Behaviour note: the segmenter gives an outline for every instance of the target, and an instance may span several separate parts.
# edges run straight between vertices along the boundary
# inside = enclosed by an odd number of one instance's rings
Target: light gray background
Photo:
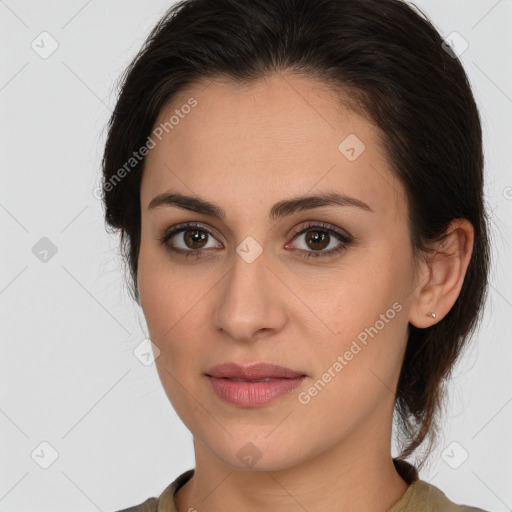
[[[108,116],[115,102],[114,83],[170,2],[159,0],[90,0],[56,1],[0,0],[0,143],[1,147],[0,226],[1,237],[0,294],[1,328],[0,387],[0,510],[4,512],[47,511],[111,511],[137,504],[151,496],[156,496],[180,473],[194,466],[191,435],[175,414],[162,389],[154,364],[145,366],[132,353],[147,334],[141,310],[129,298],[118,253],[117,238],[105,233],[102,207],[94,192],[99,183],[100,161]],[[442,438],[429,466],[419,476],[442,489],[451,500],[495,511],[512,511],[512,387],[510,378],[512,311],[511,233],[512,205],[512,75],[509,56],[512,48],[512,0],[421,1],[416,3],[428,13],[444,37],[456,30],[470,45],[461,57],[473,85],[484,125],[486,165],[486,198],[492,218],[493,256],[492,282],[484,319],[471,347],[454,372]],[[44,60],[30,45],[46,30],[60,47]],[[59,251],[44,264],[31,249],[43,237],[49,238]],[[40,444],[47,441],[59,456],[46,470],[39,466],[51,461],[52,448]],[[456,469],[451,468],[465,453],[470,457]],[[52,41],[45,39],[46,51]]]

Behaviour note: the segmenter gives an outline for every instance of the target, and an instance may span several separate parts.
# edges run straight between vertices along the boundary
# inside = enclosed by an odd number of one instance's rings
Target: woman
[[[120,231],[134,297],[143,309],[154,349],[159,376],[172,406],[193,435],[196,466],[174,480],[160,495],[126,511],[202,511],[239,510],[292,512],[297,510],[436,511],[482,510],[452,503],[440,489],[418,478],[419,467],[404,461],[426,440],[433,449],[445,380],[477,324],[486,295],[489,258],[486,212],[483,203],[482,144],[479,114],[462,65],[429,21],[419,12],[399,0],[185,0],[172,8],[155,28],[124,75],[120,95],[109,126],[103,164],[103,188],[107,223]],[[390,451],[394,414],[402,453],[393,459]]]

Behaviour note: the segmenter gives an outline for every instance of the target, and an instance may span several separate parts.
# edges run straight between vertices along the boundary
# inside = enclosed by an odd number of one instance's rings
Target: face
[[[155,143],[147,157],[141,187],[141,241],[138,269],[138,288],[151,339],[161,352],[155,362],[168,399],[197,442],[216,460],[236,468],[248,468],[250,458],[258,469],[281,470],[328,452],[388,448],[395,391],[407,339],[408,313],[412,307],[413,261],[408,230],[406,200],[401,184],[395,179],[380,142],[378,127],[341,106],[340,96],[316,79],[282,73],[244,87],[223,80],[195,84],[182,92],[159,115],[152,138]],[[208,377],[211,367],[232,362],[243,366],[264,362],[288,368],[303,377],[295,379],[274,378],[269,383],[241,382]],[[338,194],[339,202],[297,200],[303,198]],[[221,213],[204,208],[199,201],[212,202]],[[199,199],[179,204],[181,195]],[[157,128],[168,121],[167,129]]]

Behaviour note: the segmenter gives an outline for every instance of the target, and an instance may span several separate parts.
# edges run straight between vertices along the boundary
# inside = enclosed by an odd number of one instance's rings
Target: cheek
[[[392,389],[400,365],[407,338],[407,314],[406,299],[408,263],[405,257],[398,257],[391,249],[379,252],[378,258],[368,253],[347,267],[346,272],[341,272],[325,282],[321,293],[317,290],[313,296],[309,290],[311,309],[317,312],[324,325],[316,323],[316,329],[312,324],[309,336],[315,339],[315,358],[318,362],[316,377],[320,377],[330,370],[336,377],[325,376],[321,381],[331,380],[328,386],[343,393],[347,392],[361,394],[366,389],[370,394],[373,385],[383,387],[379,379]],[[342,397],[350,405],[353,394]],[[324,333],[328,329],[328,336],[320,336],[319,325]]]
[[[137,280],[141,305],[150,331],[157,338],[161,338],[179,322],[186,314],[189,295],[180,293],[182,285],[176,277],[180,275],[174,270],[165,256],[165,252],[153,245],[154,243],[143,235],[138,260],[138,271]]]
[[[198,345],[205,336],[200,331],[204,326],[204,322],[205,308],[209,307],[210,299],[208,291],[211,286],[205,285],[202,279],[186,271],[181,271],[172,265],[159,254],[152,254],[141,247],[139,259],[138,278],[139,293],[142,307],[151,339],[161,352],[156,361],[157,366],[164,366],[174,373],[185,369],[190,366],[193,361],[197,360]]]
[[[184,286],[184,276],[176,280],[176,272],[171,276],[167,268],[151,264],[154,259],[145,259],[145,255],[141,251],[138,280],[141,304],[151,340],[160,351],[155,363],[164,390],[170,402],[185,424],[189,424],[194,416],[204,414],[199,410],[195,410],[197,404],[189,397],[198,395],[196,388],[200,369],[196,364],[200,350],[198,343],[205,337],[200,335],[198,317],[205,306],[195,286]]]
[[[371,304],[367,297],[363,310],[364,314],[356,319],[338,312],[338,320],[335,326],[341,333],[319,341],[312,352],[310,347],[308,354],[315,363],[315,372],[309,386],[298,400],[305,412],[309,410],[307,421],[313,423],[312,428],[348,433],[376,411],[384,407],[392,407],[394,392],[399,374],[406,338],[404,334],[403,308],[397,303],[381,309],[379,300]],[[352,297],[353,301],[357,302],[359,298]]]
[[[360,257],[360,261],[346,266],[344,270],[332,273],[324,279],[316,280],[322,284],[315,289],[307,289],[302,295],[307,298],[306,303],[312,311],[318,312],[318,316],[329,330],[332,336],[337,336],[341,340],[354,338],[367,327],[373,325],[380,315],[385,313],[397,299],[395,295],[393,282],[388,273],[381,270],[380,272],[368,270],[373,262]]]

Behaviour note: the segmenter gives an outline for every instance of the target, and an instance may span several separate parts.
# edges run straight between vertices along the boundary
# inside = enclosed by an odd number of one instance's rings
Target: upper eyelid
[[[345,230],[325,221],[304,221],[300,228],[294,229],[292,234],[294,239],[305,232],[306,230],[318,227],[324,230],[332,232],[342,238],[353,239],[352,235]],[[184,231],[195,228],[202,229],[210,233],[213,231],[214,234],[220,232],[212,226],[199,222],[186,222],[174,225],[166,231],[164,236],[171,238]]]
[[[201,229],[210,233],[213,232],[214,234],[219,232],[217,229],[209,225],[198,222],[190,222],[188,223],[180,223],[172,226],[164,231],[164,235],[174,236],[179,233],[188,229],[196,228]]]

